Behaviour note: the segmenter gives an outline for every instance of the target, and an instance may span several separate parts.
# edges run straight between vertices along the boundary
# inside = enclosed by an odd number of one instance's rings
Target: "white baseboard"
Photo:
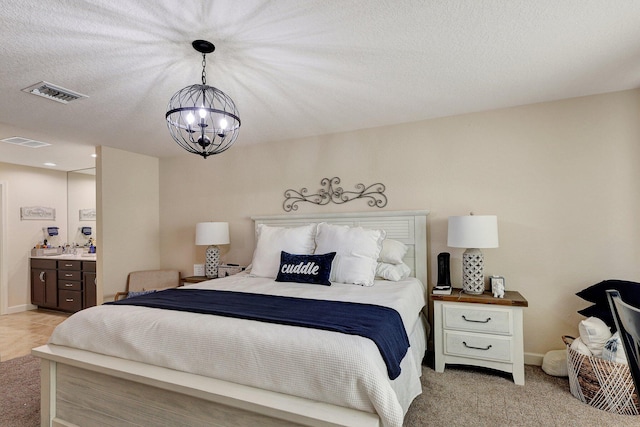
[[[525,365],[543,366],[542,365],[544,355],[535,353],[526,353],[525,351],[524,356],[524,361]]]
[[[37,309],[37,305],[28,304],[24,304],[22,305],[12,306],[7,308],[7,310],[6,314],[13,314],[31,310],[33,310]]]

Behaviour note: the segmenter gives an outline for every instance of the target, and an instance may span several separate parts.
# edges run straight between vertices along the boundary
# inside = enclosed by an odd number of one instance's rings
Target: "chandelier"
[[[216,88],[206,84],[206,54],[211,53],[215,50],[215,46],[210,42],[203,40],[196,40],[192,42],[193,48],[202,54],[202,84],[197,84],[186,87],[175,93],[170,100],[167,108],[166,117],[167,125],[173,139],[183,148],[189,152],[203,156],[203,158],[224,152],[231,147],[237,138],[241,123],[237,109],[233,101],[228,95]]]

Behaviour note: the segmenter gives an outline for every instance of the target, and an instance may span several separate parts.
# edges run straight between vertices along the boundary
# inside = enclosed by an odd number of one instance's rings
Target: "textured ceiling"
[[[201,57],[191,46],[191,40],[206,39],[216,44],[216,51],[207,57],[207,83],[231,95],[239,109],[242,125],[236,146],[360,129],[471,112],[640,87],[640,0],[450,0],[446,1],[390,0],[211,0],[3,0],[0,10],[0,138],[19,136],[51,143],[50,147],[32,149],[0,143],[0,161],[39,166],[45,161],[54,161],[62,171],[90,166],[93,146],[104,145],[159,157],[188,155],[171,140],[163,117],[169,99],[177,90],[200,81]],[[43,80],[90,96],[66,105],[25,93],[20,90]]]

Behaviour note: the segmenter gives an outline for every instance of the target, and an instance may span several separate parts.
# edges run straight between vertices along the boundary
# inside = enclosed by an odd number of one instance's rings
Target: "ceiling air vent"
[[[52,144],[47,143],[26,138],[20,137],[14,136],[16,137],[11,137],[0,140],[0,141],[16,145],[33,148],[38,148],[51,145]]]
[[[23,89],[22,91],[43,97],[48,99],[66,104],[72,101],[82,98],[88,98],[88,96],[56,85],[43,81]]]

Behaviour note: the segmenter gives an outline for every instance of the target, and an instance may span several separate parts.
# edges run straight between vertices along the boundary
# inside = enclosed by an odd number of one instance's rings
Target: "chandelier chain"
[[[206,85],[206,55],[204,52],[202,55],[203,59],[202,60],[202,84],[205,85]]]

